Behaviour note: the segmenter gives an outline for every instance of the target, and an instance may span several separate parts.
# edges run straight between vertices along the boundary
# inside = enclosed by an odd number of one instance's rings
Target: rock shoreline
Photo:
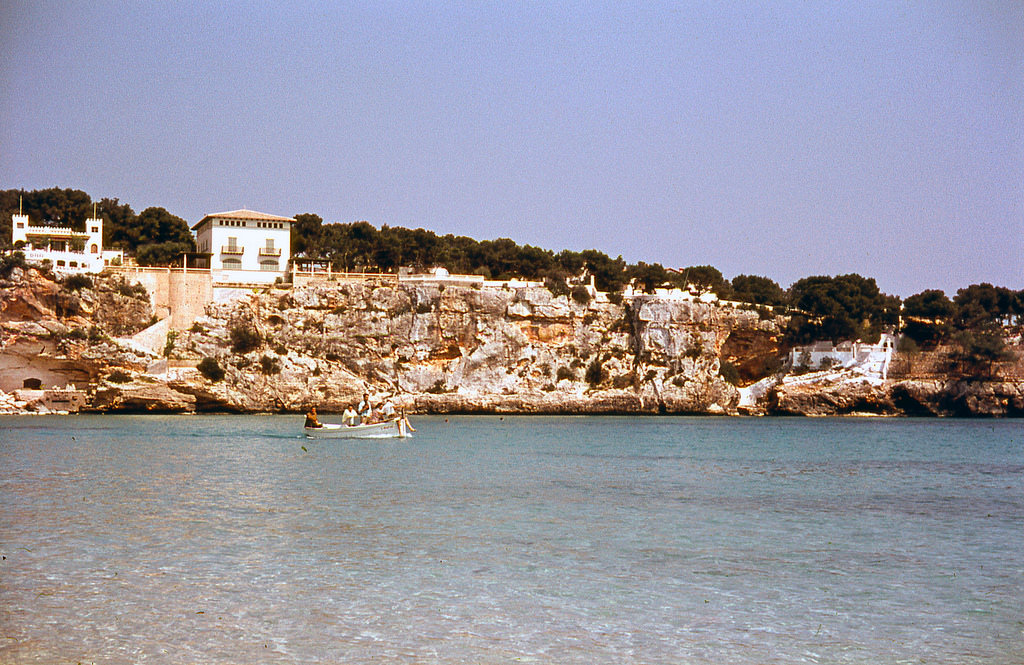
[[[0,413],[55,412],[40,396],[28,400],[14,389],[24,377],[52,386],[76,385],[83,397],[80,413],[300,413],[315,404],[322,413],[337,414],[368,391],[378,400],[391,394],[399,407],[415,414],[595,414],[1021,417],[1024,413],[1024,382],[1010,378],[914,377],[868,380],[849,372],[833,372],[812,381],[788,382],[782,377],[751,404],[741,403],[741,391],[722,375],[728,367],[743,385],[772,374],[788,351],[782,344],[785,319],[737,306],[642,296],[615,303],[603,294],[577,299],[538,287],[486,288],[440,283],[401,284],[370,280],[260,289],[228,302],[210,304],[189,331],[167,331],[144,298],[110,278],[97,278],[93,287],[70,292],[29,270],[0,285],[0,391]],[[221,375],[210,378],[197,370],[201,361],[214,364]]]

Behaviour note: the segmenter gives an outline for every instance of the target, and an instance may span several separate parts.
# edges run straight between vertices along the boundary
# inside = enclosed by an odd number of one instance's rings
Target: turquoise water
[[[308,441],[296,435],[302,419],[276,416],[128,417],[0,417],[0,663],[666,663],[1024,663],[1024,423],[1012,421],[466,417],[413,419],[419,432],[409,441]]]

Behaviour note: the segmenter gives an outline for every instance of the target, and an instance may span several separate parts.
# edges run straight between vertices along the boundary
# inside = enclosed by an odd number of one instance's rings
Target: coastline
[[[127,288],[119,275],[99,276],[91,287],[71,291],[31,270],[12,275],[0,303],[0,413],[303,413],[314,404],[322,413],[339,414],[368,391],[376,402],[388,397],[410,414],[612,415],[1024,417],[1024,365],[1021,336],[1009,337],[1015,360],[991,366],[983,377],[951,372],[955,349],[938,349],[914,355],[897,352],[891,338],[858,363],[856,347],[845,365],[809,372],[796,366],[797,350],[785,344],[787,317],[734,304],[640,294],[614,303],[604,294],[578,299],[533,285],[475,287],[441,281],[405,283],[370,279],[238,290],[175,329],[170,317],[160,318],[144,289]],[[848,352],[831,346],[838,358]]]

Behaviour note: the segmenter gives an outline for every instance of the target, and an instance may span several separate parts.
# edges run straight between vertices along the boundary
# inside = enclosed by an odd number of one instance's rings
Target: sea
[[[306,440],[300,416],[81,416],[0,417],[0,664],[19,663],[307,663],[778,664],[1024,663],[1024,422],[1009,420],[840,419],[649,417],[414,417],[414,438],[403,440]]]

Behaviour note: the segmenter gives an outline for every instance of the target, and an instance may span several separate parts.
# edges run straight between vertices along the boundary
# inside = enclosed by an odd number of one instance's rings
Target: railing
[[[268,256],[279,257],[282,251],[280,248],[276,248],[261,247],[259,250],[259,256]]]
[[[222,246],[221,254],[240,255],[244,255],[244,247],[232,246]]]

